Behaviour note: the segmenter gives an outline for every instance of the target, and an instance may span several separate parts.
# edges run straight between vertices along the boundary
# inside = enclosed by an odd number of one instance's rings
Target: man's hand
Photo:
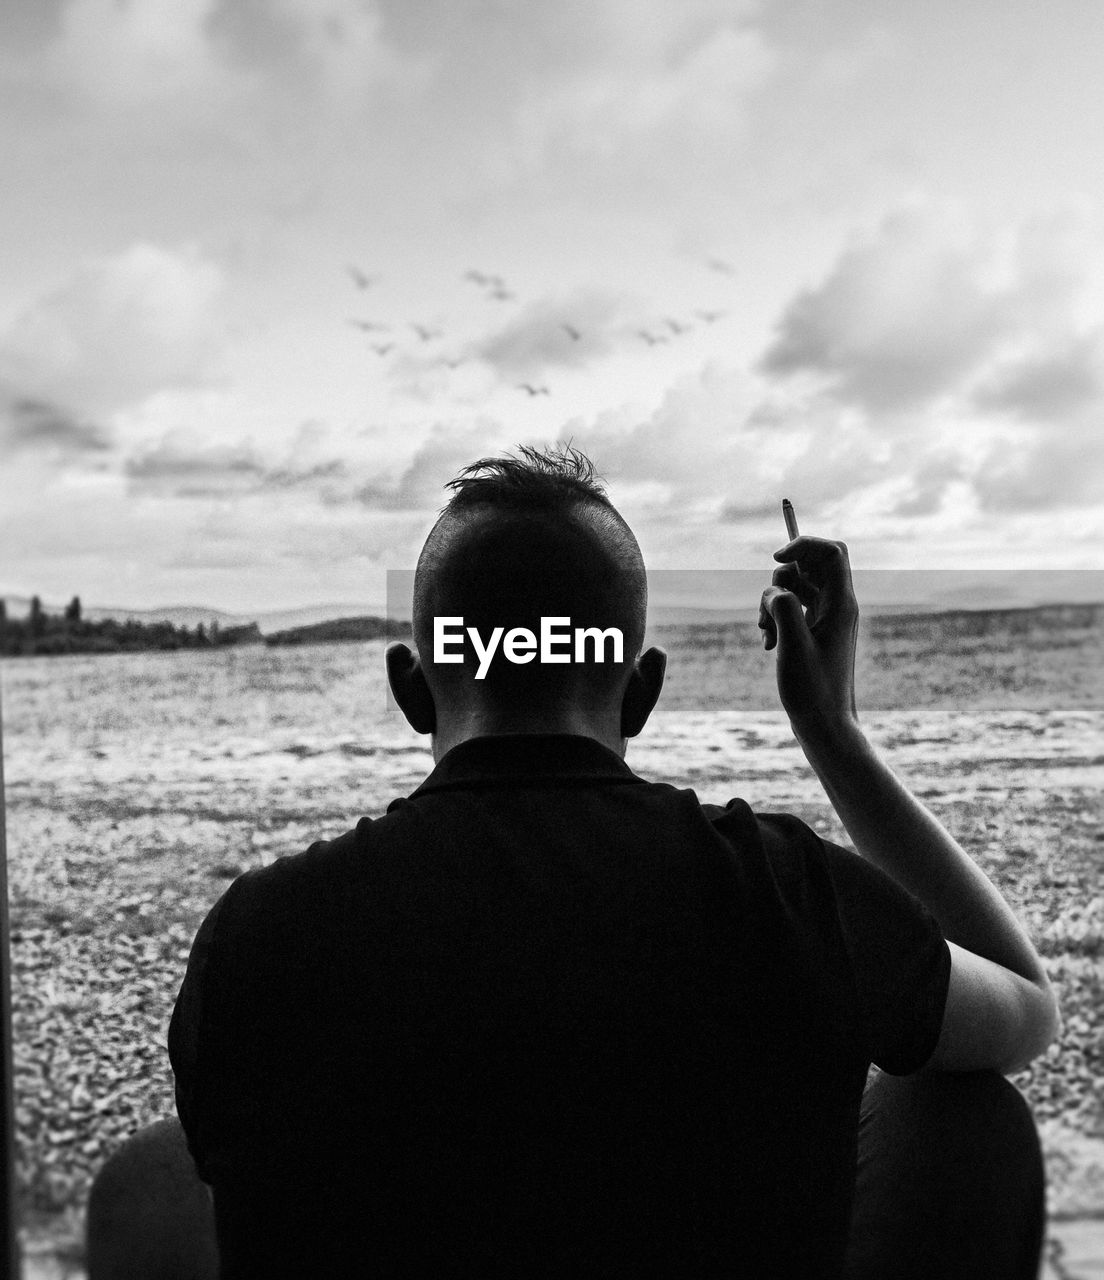
[[[780,698],[798,738],[804,733],[821,733],[857,724],[854,690],[854,665],[859,613],[845,544],[801,535],[773,554],[782,564],[773,572],[772,585],[762,593],[758,625],[764,632],[764,648],[778,650],[776,674]]]

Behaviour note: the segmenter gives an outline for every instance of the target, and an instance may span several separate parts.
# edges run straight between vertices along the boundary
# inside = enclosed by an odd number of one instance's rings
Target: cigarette
[[[799,536],[799,530],[793,506],[788,498],[782,498],[782,511],[786,526],[788,536],[791,541],[795,539]]]

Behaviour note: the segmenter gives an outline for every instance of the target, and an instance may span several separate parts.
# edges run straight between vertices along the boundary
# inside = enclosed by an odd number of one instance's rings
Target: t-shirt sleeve
[[[787,946],[804,956],[807,980],[820,983],[825,999],[836,1008],[839,1025],[849,1024],[856,1050],[891,1074],[910,1074],[929,1060],[940,1035],[950,972],[950,953],[938,923],[924,905],[884,872],[855,853],[825,840],[793,814],[753,812],[743,800],[732,800],[727,806],[701,805],[704,814],[734,847],[743,851],[741,866],[758,913],[772,913],[773,933],[790,931]],[[746,854],[757,850],[762,854],[762,874],[755,876],[756,858]]]
[[[921,1068],[934,1051],[941,1030],[950,974],[950,952],[939,925],[922,903],[883,872],[854,853],[826,841],[821,841],[834,891],[842,939],[852,968],[861,1024],[865,1029],[869,1058],[889,1074],[906,1075]]]
[[[198,1072],[207,965],[219,918],[226,896],[222,895],[200,926],[192,945],[185,976],[175,1003],[168,1030],[168,1052],[175,1079],[175,1096],[177,1112],[200,1177],[207,1180],[198,1144]]]

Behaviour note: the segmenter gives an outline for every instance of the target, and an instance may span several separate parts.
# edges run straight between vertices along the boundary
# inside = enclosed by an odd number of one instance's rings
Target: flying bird
[[[665,317],[663,322],[674,336],[679,336],[689,331],[693,327],[681,323],[669,317]]]
[[[420,339],[424,342],[429,342],[442,336],[442,331],[433,329],[420,323],[412,322],[410,326]]]
[[[485,290],[488,298],[500,301],[506,301],[513,300],[515,296],[507,287],[504,277],[498,274],[483,271],[469,267],[463,274],[463,280],[470,282]]]
[[[505,290],[506,282],[501,275],[471,268],[466,270],[462,278],[466,281],[473,283],[479,287],[491,290]]]
[[[393,348],[395,344],[393,343],[372,343],[372,349],[377,355],[382,357],[387,355]]]
[[[519,389],[526,391],[529,396],[533,397],[541,395],[550,395],[549,387],[543,385],[539,386],[535,386],[529,383],[517,384]]]
[[[561,327],[572,341],[579,341],[582,335],[580,331],[572,325],[568,323],[564,323]]]
[[[694,313],[707,324],[712,324],[729,313],[723,310],[702,310],[698,310]]]
[[[366,290],[379,280],[379,275],[370,275],[366,273],[357,266],[350,264],[346,269],[349,275],[356,287],[362,290]]]
[[[377,332],[386,332],[390,329],[389,325],[361,319],[351,318],[347,322],[352,326],[366,333]]]
[[[638,330],[636,334],[641,338],[650,346],[665,343],[670,340],[664,336],[652,334],[649,330]]]

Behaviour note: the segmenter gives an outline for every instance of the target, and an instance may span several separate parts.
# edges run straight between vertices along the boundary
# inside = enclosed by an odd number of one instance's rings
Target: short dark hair
[[[467,466],[446,486],[453,493],[422,548],[414,583],[414,638],[426,668],[431,666],[433,616],[462,616],[484,636],[495,626],[525,626],[537,632],[541,616],[568,616],[576,626],[620,629],[624,638],[624,662],[543,666],[538,662],[518,666],[496,659],[482,685],[486,697],[522,695],[536,703],[558,699],[581,685],[594,690],[614,684],[641,651],[646,623],[647,587],[642,555],[632,531],[611,503],[590,459],[577,448],[567,445],[542,449],[520,445],[513,456],[484,458]],[[469,668],[451,666],[435,668],[439,682],[463,675]]]
[[[458,476],[445,485],[453,494],[444,511],[483,504],[502,508],[563,510],[576,502],[594,502],[614,511],[591,460],[579,450],[568,444],[541,449],[525,445],[517,446],[518,457],[505,456],[482,459],[462,468]]]

